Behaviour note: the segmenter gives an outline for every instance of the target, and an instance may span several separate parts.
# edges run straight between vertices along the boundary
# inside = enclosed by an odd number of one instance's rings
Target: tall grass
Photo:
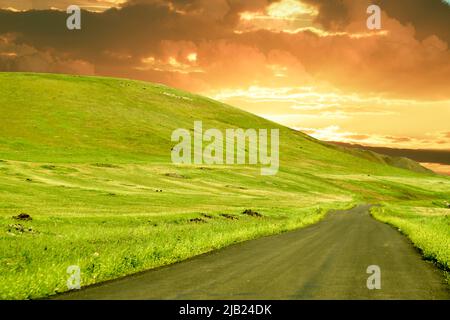
[[[371,212],[374,217],[379,220],[392,225],[399,229],[403,234],[405,234],[422,253],[425,258],[436,263],[444,270],[450,271],[450,209],[446,208],[433,207],[426,203],[421,204],[387,204],[381,207],[373,207]]]

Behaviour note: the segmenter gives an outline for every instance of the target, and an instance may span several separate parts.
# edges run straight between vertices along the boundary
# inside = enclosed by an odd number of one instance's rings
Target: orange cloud
[[[40,1],[32,0],[0,0],[0,8],[8,9],[13,11],[38,10],[48,9],[63,10],[65,11],[69,6],[75,4],[86,10],[98,12],[102,12],[113,7],[119,7],[128,1],[126,0],[79,0],[74,2],[73,0],[61,0],[57,1],[51,0],[38,0]]]

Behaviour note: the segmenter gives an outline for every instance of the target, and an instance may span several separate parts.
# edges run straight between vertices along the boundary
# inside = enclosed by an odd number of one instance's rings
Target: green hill
[[[317,141],[310,137],[227,105],[199,96],[180,91],[161,85],[117,79],[72,76],[0,73],[2,116],[5,121],[0,129],[0,154],[7,159],[23,161],[78,162],[92,161],[131,162],[160,162],[170,161],[170,150],[174,143],[170,141],[171,132],[178,128],[192,128],[194,120],[202,120],[205,126],[221,129],[232,128],[279,128],[282,132],[281,148],[284,165],[307,168],[311,165],[329,167],[331,161],[337,171],[345,171],[351,162],[356,165],[361,159],[356,159],[349,154],[383,164],[390,164],[377,156],[368,157],[361,152],[357,153],[346,150],[341,151],[333,146]],[[358,166],[362,170],[387,170],[364,161]]]
[[[0,73],[0,228],[0,298],[27,298],[40,297],[66,290],[67,270],[68,265],[80,265],[82,273],[82,284],[86,285],[177,261],[239,241],[292,229],[316,222],[330,209],[348,207],[358,202],[401,203],[408,206],[434,207],[449,197],[450,179],[427,172],[417,172],[396,167],[389,164],[422,171],[417,164],[361,151],[348,150],[321,142],[301,133],[216,101],[160,85],[121,79],[21,73]],[[280,129],[280,170],[276,176],[261,176],[258,166],[242,165],[175,165],[171,163],[171,133],[178,128],[192,129],[196,120],[201,120],[205,129],[252,128]],[[21,213],[29,214],[33,220],[20,220],[11,218]],[[241,213],[249,208],[260,213],[261,217]]]

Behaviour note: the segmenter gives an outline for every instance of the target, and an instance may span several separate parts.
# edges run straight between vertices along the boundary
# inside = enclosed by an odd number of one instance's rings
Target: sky
[[[393,148],[450,150],[450,3],[439,0],[148,0],[0,0],[0,71],[34,71],[122,77],[160,83],[208,96],[302,131],[319,139]],[[67,7],[73,3],[82,8],[81,30],[66,29]],[[369,4],[377,4],[381,9],[381,30],[369,30],[366,25]]]

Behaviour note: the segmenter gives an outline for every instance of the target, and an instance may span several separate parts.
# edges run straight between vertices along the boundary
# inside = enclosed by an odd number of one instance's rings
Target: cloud
[[[343,130],[340,126],[333,125],[331,126],[319,128],[301,127],[295,128],[298,130],[308,134],[320,140],[352,144],[361,144],[365,146],[377,148],[378,147],[383,147],[399,149],[405,149],[414,146],[415,149],[421,149],[422,151],[429,150],[428,152],[416,152],[419,153],[425,153],[428,155],[426,159],[422,159],[419,161],[432,162],[431,158],[435,158],[435,160],[443,164],[444,154],[448,162],[448,157],[450,154],[450,141],[446,141],[445,143],[440,143],[431,139],[426,139],[418,137],[395,136],[379,134],[367,134]],[[410,154],[415,154],[412,149]],[[379,151],[383,153],[381,149]]]
[[[350,134],[346,136],[348,137],[347,138],[351,140],[355,140],[357,141],[362,140],[366,140],[370,139],[370,136],[365,134]]]
[[[416,31],[416,36],[421,40],[425,39],[433,35],[450,44],[450,8],[448,4],[440,0],[429,0],[425,1],[419,0],[398,0],[394,1],[386,0],[379,0],[375,1],[389,16],[393,17],[402,24],[412,24]]]
[[[0,8],[7,8],[20,11],[29,10],[39,10],[52,9],[65,10],[71,5],[75,4],[87,10],[94,11],[103,11],[108,9],[112,7],[118,7],[122,4],[128,0],[79,0],[75,1],[71,0],[60,0],[56,1],[52,0],[0,0]]]
[[[82,11],[82,30],[73,33],[65,28],[66,12],[52,10],[17,12],[0,11],[0,34],[13,33],[17,35],[17,43],[31,46],[42,53],[49,52],[75,60],[81,60],[93,65],[99,74],[120,76],[127,73],[129,77],[152,81],[171,80],[170,85],[190,84],[186,89],[197,91],[222,87],[241,86],[251,84],[281,86],[313,78],[317,81],[330,83],[334,86],[348,91],[369,92],[379,92],[398,97],[415,96],[436,99],[448,98],[450,94],[446,89],[446,79],[450,78],[450,54],[446,41],[442,38],[440,6],[435,5],[426,12],[437,17],[436,26],[423,28],[423,37],[417,38],[417,28],[409,22],[403,23],[385,13],[383,17],[383,33],[369,32],[365,28],[365,1],[319,1],[305,0],[301,2],[290,0],[273,1],[265,0],[237,1],[215,0],[168,1],[154,0],[133,0],[100,13]],[[307,16],[318,20],[303,22],[302,27],[282,31],[257,24],[240,34],[243,12],[258,12],[263,16],[283,20]],[[197,53],[197,61],[195,66],[185,60],[189,53]],[[157,62],[154,68],[142,63],[152,56]],[[188,76],[179,76],[180,68],[174,68],[172,62],[176,60]],[[415,13],[420,7],[415,1],[408,12]],[[386,6],[386,12],[396,13],[397,7],[392,5]],[[187,72],[191,70],[204,72]]]
[[[318,23],[324,27],[328,30],[335,30],[342,29],[343,26],[349,23],[350,19],[349,14],[349,8],[350,6],[343,1],[333,0],[303,0],[307,3],[313,5],[317,7],[319,13],[315,20]]]
[[[75,73],[80,73],[88,75],[94,75],[95,71],[94,66],[83,60],[71,59],[64,59],[63,57],[52,55],[52,52],[42,52],[37,50],[33,47],[25,44],[16,44],[14,35],[4,35],[0,37],[0,69],[4,71],[25,71],[32,72]]]
[[[425,1],[421,0],[361,0],[357,1],[351,0],[302,0],[317,7],[319,14],[315,21],[324,27],[328,30],[345,30],[351,26],[355,28],[355,22],[358,22],[360,28],[365,28],[365,20],[368,16],[363,14],[369,5],[374,4],[378,5],[387,16],[395,19],[400,23],[404,25],[410,24],[416,31],[416,35],[420,41],[432,35],[434,35],[449,43],[450,39],[450,30],[449,26],[450,16],[449,4],[441,0],[429,0]]]

